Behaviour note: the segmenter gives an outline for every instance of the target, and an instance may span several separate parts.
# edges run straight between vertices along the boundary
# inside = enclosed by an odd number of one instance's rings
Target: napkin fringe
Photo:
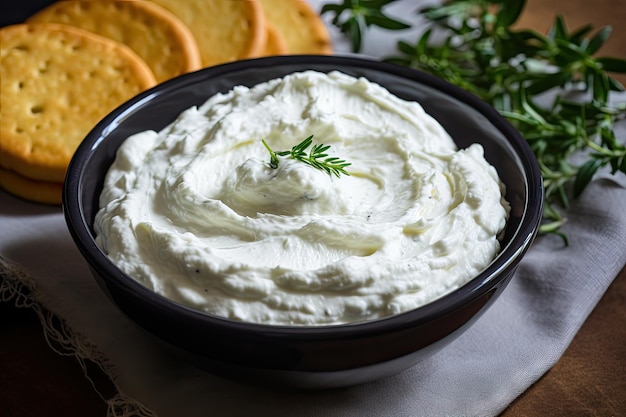
[[[0,302],[11,302],[18,308],[30,308],[35,312],[43,328],[46,342],[53,351],[62,356],[70,356],[76,359],[84,374],[94,390],[107,405],[107,417],[157,417],[157,415],[138,401],[131,398],[121,392],[115,381],[115,371],[107,359],[94,344],[71,328],[66,321],[44,307],[37,297],[38,293],[35,280],[20,266],[0,255]],[[116,392],[112,398],[106,399],[96,386],[87,369],[87,362],[93,363],[99,367],[112,383]]]

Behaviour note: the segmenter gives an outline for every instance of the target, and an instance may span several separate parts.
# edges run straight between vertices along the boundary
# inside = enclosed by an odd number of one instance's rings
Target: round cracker
[[[154,76],[145,62],[126,46],[78,28],[57,24],[18,24],[0,29],[0,86],[2,93],[0,97],[0,166],[30,179],[53,182],[63,182],[68,163],[79,143],[100,119],[117,106],[141,91],[156,84]]]
[[[330,36],[326,27],[318,15],[305,0],[259,0],[263,7],[267,20],[273,24],[286,41],[288,53],[293,54],[332,54],[332,44]]]
[[[262,6],[255,0],[152,0],[176,15],[191,31],[199,47],[203,66],[211,66],[222,63],[242,59],[262,56],[266,42],[266,35],[265,19]]]
[[[0,187],[12,194],[21,198],[34,202],[55,205],[61,204],[62,200],[62,183],[40,181],[29,179],[6,169],[0,168]]]
[[[189,29],[172,13],[156,4],[146,1],[113,1],[67,0],[54,3],[29,18],[26,23],[61,23],[79,27],[127,45],[141,57],[150,67],[158,82],[164,81],[184,73],[202,68],[197,44]]]

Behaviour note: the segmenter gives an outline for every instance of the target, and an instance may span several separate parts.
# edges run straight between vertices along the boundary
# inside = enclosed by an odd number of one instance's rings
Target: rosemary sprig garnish
[[[269,166],[275,169],[279,167],[279,156],[286,156],[309,165],[320,170],[324,171],[330,175],[334,175],[339,178],[341,174],[349,176],[350,174],[344,169],[352,164],[338,157],[331,157],[325,152],[329,150],[331,145],[317,144],[313,145],[308,153],[305,151],[312,145],[313,135],[310,135],[297,145],[293,146],[291,150],[281,151],[276,151],[272,150],[265,140],[261,140],[270,155],[270,159]]]
[[[566,211],[569,206],[569,196],[578,197],[601,167],[608,166],[613,174],[626,171],[626,147],[614,135],[614,124],[626,116],[626,102],[610,105],[609,92],[625,90],[608,72],[626,73],[626,59],[594,56],[610,35],[611,27],[605,27],[593,34],[591,24],[569,32],[563,17],[557,16],[550,31],[545,36],[532,30],[513,28],[525,5],[525,0],[448,0],[441,5],[424,8],[418,12],[432,24],[414,44],[404,41],[397,42],[399,56],[389,57],[386,61],[427,71],[475,94],[490,104],[513,123],[530,145],[540,164],[546,192],[541,233],[555,233],[567,240],[560,228],[566,221]],[[587,160],[580,163],[573,162],[573,155],[586,155]]]

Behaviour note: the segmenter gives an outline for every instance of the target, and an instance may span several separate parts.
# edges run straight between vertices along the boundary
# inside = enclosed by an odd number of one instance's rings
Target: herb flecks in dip
[[[337,72],[325,74],[307,70],[249,88],[240,86],[225,94],[217,94],[201,106],[188,109],[161,132],[147,131],[132,136],[122,144],[105,180],[95,224],[98,243],[121,269],[144,285],[173,300],[206,312],[237,320],[269,324],[308,325],[336,324],[373,319],[410,310],[433,300],[464,284],[490,263],[500,249],[497,236],[506,224],[508,209],[496,171],[485,161],[480,144],[459,151],[444,129],[416,103],[402,100],[378,85]],[[294,159],[283,158],[274,169],[268,162],[268,155],[260,137],[275,149],[290,149],[310,134],[332,147],[333,153],[350,162],[350,175],[337,177]]]

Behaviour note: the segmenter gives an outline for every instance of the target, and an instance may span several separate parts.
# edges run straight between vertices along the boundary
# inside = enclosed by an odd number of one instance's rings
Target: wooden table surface
[[[626,270],[623,269],[557,364],[525,393],[511,404],[502,415],[506,417],[527,416],[615,416],[626,415],[626,378],[623,371],[626,366]],[[92,381],[86,378],[83,370],[74,358],[59,355],[50,349],[45,340],[39,320],[31,310],[14,308],[11,303],[0,303],[0,414],[9,417],[62,415],[67,417],[106,416],[107,406],[94,387],[106,398],[110,398],[114,392],[110,381],[92,364],[85,364]],[[626,0],[529,0],[520,24],[543,32],[547,30],[557,13],[563,15],[571,29],[590,23],[598,28],[609,24],[615,29],[601,53],[605,55],[626,57]],[[621,82],[626,84],[626,76],[618,76]]]

